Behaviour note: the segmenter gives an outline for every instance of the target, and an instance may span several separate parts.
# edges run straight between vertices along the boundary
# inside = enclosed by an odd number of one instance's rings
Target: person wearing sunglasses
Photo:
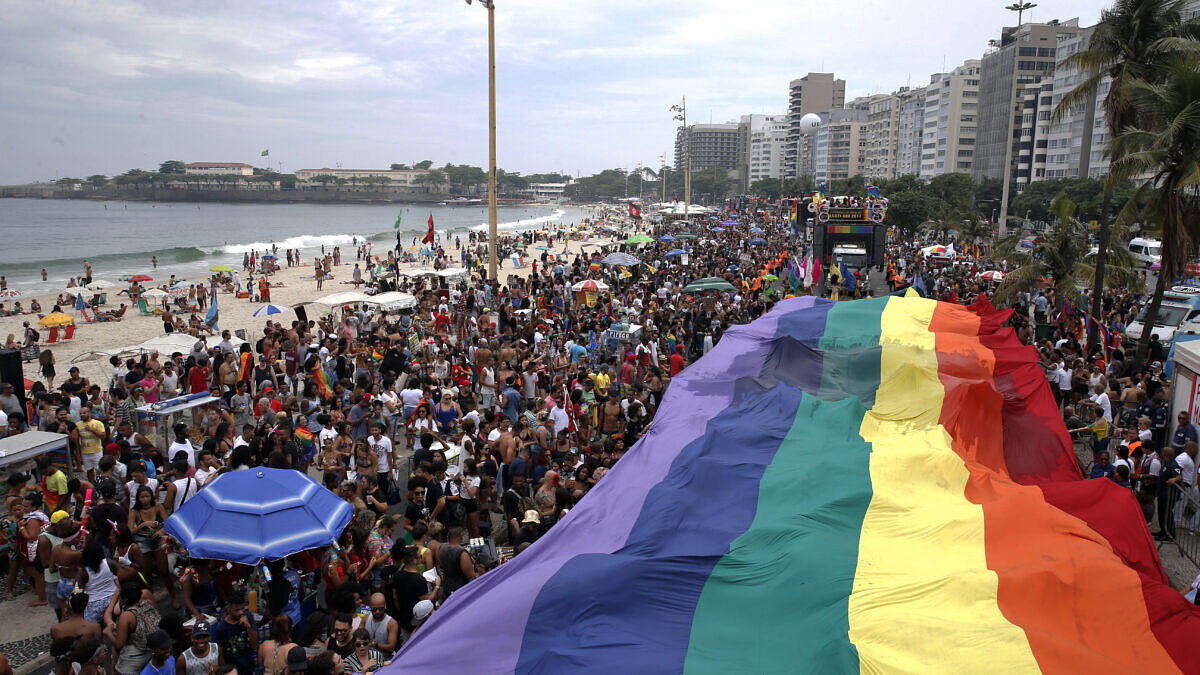
[[[377,670],[391,662],[385,660],[386,656],[375,647],[370,635],[366,629],[361,628],[354,631],[352,635],[353,651],[345,659],[345,666],[346,672],[357,673],[369,673]]]

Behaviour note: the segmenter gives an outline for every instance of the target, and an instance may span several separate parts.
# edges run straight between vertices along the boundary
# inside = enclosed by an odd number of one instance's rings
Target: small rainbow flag
[[[314,367],[312,377],[317,384],[319,396],[323,399],[332,397],[333,393],[332,387],[327,374],[319,363]]]
[[[315,453],[316,448],[314,435],[305,427],[300,427],[295,430],[293,435],[300,445],[304,450],[303,457],[305,461],[309,460]]]

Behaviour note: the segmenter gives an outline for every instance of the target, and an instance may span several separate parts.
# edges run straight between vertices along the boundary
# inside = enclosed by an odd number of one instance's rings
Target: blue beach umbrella
[[[625,266],[631,266],[636,265],[640,262],[638,258],[630,254],[619,252],[609,254],[601,262],[606,265]]]
[[[686,251],[676,248],[664,254],[663,258],[677,257],[686,254]]]
[[[751,227],[748,231],[751,233],[762,233],[765,231],[756,226],[755,227]]]
[[[82,294],[77,294],[76,298],[75,307],[76,311],[81,311],[85,310],[87,306],[83,298]]]
[[[353,516],[352,506],[303,473],[289,469],[257,468],[227,473],[218,477],[165,521],[165,531],[179,541],[191,556],[254,565],[262,561],[276,560],[301,551],[327,545],[338,537]]]
[[[766,245],[768,242],[764,238],[756,237],[749,240],[748,243],[751,245]]]
[[[713,227],[709,229],[713,232],[724,232],[725,230],[726,229],[718,226],[713,226]]]
[[[658,241],[663,242],[672,242],[677,241],[677,238],[669,234],[666,234],[658,238]]]
[[[253,315],[255,317],[260,317],[283,313],[284,312],[289,311],[290,308],[286,306],[274,304],[266,304],[255,311]]]

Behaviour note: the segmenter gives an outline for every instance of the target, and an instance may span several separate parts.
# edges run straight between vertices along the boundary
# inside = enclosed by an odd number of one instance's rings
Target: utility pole
[[[671,110],[677,113],[674,118],[682,123],[683,127],[684,139],[683,143],[686,160],[686,164],[684,180],[685,204],[685,220],[689,220],[689,211],[691,191],[691,163],[690,130],[687,125],[686,97],[683,97],[680,104],[671,107]]]
[[[496,104],[495,81],[496,74],[495,63],[495,33],[494,0],[478,0],[488,10],[488,69],[489,91],[489,196],[488,279],[495,281],[497,277],[497,203],[498,189],[497,184],[496,151]],[[468,5],[472,4],[472,0],[466,0]]]
[[[659,201],[665,203],[666,199],[666,192],[667,188],[666,183],[666,167],[665,163],[666,153],[663,153],[660,157],[660,197]]]
[[[643,186],[644,180],[643,163],[639,162],[638,168],[639,184],[639,204],[642,204],[644,196]]]
[[[1017,61],[1014,57],[1011,61],[1013,82],[1010,91],[1010,105],[1008,111],[1005,155],[1001,202],[1000,209],[999,236],[1003,237],[1007,235],[1007,220],[1009,199],[1011,186],[1013,133],[1014,125],[1014,118],[1020,108],[1017,103],[1018,80],[1019,72]],[[1018,31],[1021,24],[1024,11],[1037,6],[1033,2],[1016,2],[1004,8],[1018,13]]]

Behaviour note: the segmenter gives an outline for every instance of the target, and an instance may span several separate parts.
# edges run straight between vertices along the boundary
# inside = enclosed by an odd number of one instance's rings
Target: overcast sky
[[[166,2],[0,0],[0,184],[156,168],[161,160],[265,162],[259,151],[269,148],[272,164],[287,171],[319,167],[377,168],[423,160],[487,165],[486,10],[457,0],[357,0],[337,2]],[[927,83],[930,74],[982,55],[988,40],[1016,18],[1000,0],[841,0],[834,2],[776,0],[497,0],[499,165],[523,173],[558,170],[588,174],[611,167],[657,166],[674,141],[670,107],[686,94],[690,122],[729,121],[744,113],[785,112],[788,81],[811,71],[830,71],[847,80],[847,98]],[[1079,17],[1083,25],[1095,23],[1105,0],[1043,0],[1032,13],[1033,21]]]

